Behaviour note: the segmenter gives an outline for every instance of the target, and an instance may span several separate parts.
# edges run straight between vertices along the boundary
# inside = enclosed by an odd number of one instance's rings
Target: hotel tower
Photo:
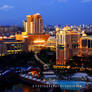
[[[42,34],[43,32],[43,20],[40,14],[38,13],[37,13],[33,15],[27,15],[27,20],[28,21],[24,22],[24,26],[25,30],[27,33],[28,34]]]
[[[41,13],[37,13],[32,15],[28,15],[25,17],[27,17],[25,22],[24,23],[24,28],[25,32],[23,33],[25,33],[27,37],[26,40],[28,41],[25,41],[27,44],[28,51],[38,51],[42,48],[46,46],[45,45],[50,35],[43,32],[43,20],[41,15],[39,14]]]

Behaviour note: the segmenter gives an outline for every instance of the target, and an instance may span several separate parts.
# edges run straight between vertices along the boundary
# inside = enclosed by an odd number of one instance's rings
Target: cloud
[[[92,2],[92,0],[81,0],[82,3],[85,3]]]
[[[6,5],[4,5],[0,7],[0,10],[6,10],[14,8],[14,6]]]

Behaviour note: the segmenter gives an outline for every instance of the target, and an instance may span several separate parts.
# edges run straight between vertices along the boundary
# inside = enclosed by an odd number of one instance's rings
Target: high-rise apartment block
[[[73,30],[68,26],[64,27],[63,29],[57,28],[56,29],[56,65],[55,67],[61,66],[64,65],[62,66],[66,65],[69,60],[72,59],[73,56],[81,56],[92,55],[92,36],[87,36],[87,34],[83,31],[85,30],[81,30],[79,27],[78,30]]]
[[[61,65],[65,65],[67,60],[72,57],[73,54],[72,49],[73,49],[77,50],[75,49],[80,48],[80,33],[76,31],[71,31],[73,30],[69,27],[67,26],[62,29],[61,30],[57,29],[56,32],[57,30],[56,37],[56,64],[59,65],[57,64]]]
[[[24,26],[25,30],[27,33],[28,34],[39,34],[43,33],[43,20],[40,14],[38,12],[37,14],[31,15],[27,15],[27,20],[28,21],[24,22]]]

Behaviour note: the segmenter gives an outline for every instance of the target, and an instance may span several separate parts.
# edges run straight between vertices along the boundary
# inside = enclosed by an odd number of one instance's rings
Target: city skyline
[[[88,92],[92,90],[92,22],[91,17],[92,13],[90,12],[92,8],[92,0],[75,0],[77,1],[69,0],[48,0],[44,1],[40,0],[18,0],[4,0],[0,2],[0,87],[0,92],[55,92]]]
[[[16,0],[2,0],[4,1],[0,1],[0,25],[8,25],[15,24],[20,25],[24,24],[22,23],[25,18],[26,15],[31,15],[36,13],[40,13],[43,18],[44,22],[44,24],[71,24],[75,25],[74,24],[78,25],[83,24],[92,24],[92,17],[91,19],[92,13],[91,14],[92,4],[92,0],[45,0],[47,1],[39,0],[33,0],[35,1],[29,0],[23,0],[25,1],[21,0],[20,1]]]

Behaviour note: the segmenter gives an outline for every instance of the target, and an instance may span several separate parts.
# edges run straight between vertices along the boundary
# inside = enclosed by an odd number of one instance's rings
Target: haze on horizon
[[[92,0],[1,0],[0,3],[0,25],[10,25],[14,24],[21,25],[23,24],[23,20],[26,20],[26,15],[32,15],[30,14],[40,13],[44,21],[44,24],[73,24],[79,25],[80,24],[92,24]]]

